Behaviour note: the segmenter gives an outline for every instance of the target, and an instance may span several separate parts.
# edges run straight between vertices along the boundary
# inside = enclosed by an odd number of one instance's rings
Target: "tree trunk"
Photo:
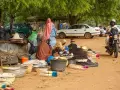
[[[98,26],[98,22],[99,21],[95,20],[96,28]]]
[[[0,22],[2,26],[4,26],[5,16],[5,11],[4,10],[0,10]]]
[[[77,23],[77,16],[75,16],[69,15],[69,21],[70,25],[72,25]]]
[[[12,14],[10,17],[10,33],[12,34],[13,29],[14,17]]]
[[[2,10],[0,8],[0,24],[2,20]]]

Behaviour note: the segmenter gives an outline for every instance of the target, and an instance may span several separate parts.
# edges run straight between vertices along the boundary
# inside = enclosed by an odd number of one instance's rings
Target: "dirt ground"
[[[36,75],[35,73],[27,74],[25,77],[17,79],[16,80],[13,85],[13,86],[15,89],[16,90],[120,90],[120,57],[117,58],[119,59],[116,59],[111,56],[110,56],[106,53],[104,48],[105,44],[104,42],[105,38],[103,37],[95,37],[97,38],[89,39],[76,39],[76,43],[79,45],[85,45],[99,52],[101,55],[100,59],[97,60],[99,64],[99,67],[93,67],[88,69],[84,71],[80,70],[75,70],[67,68],[65,72],[61,73],[59,73],[58,77],[54,78],[50,77],[44,77]],[[68,41],[69,43],[69,38]]]

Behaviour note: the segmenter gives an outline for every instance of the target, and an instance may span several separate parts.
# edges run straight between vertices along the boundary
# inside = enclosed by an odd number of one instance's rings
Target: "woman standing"
[[[44,38],[45,40],[49,40],[50,42],[49,43],[52,48],[55,46],[56,42],[56,37],[55,39],[56,35],[56,30],[55,26],[51,20],[52,19],[48,18],[46,24],[44,34]]]
[[[56,34],[56,30],[55,27],[50,18],[48,18],[46,23],[45,28],[43,35],[42,40],[38,47],[38,50],[36,55],[38,59],[43,60],[47,60],[47,59],[51,54],[52,56],[52,48],[51,48],[52,46],[53,48],[56,43],[56,39],[55,38]]]

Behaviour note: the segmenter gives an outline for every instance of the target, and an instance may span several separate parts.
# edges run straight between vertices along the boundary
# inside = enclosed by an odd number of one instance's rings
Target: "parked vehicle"
[[[23,36],[27,37],[31,34],[32,30],[32,26],[31,28],[30,24],[21,23],[19,24],[14,24],[13,27],[13,32],[16,32]],[[6,25],[8,26],[5,26],[5,28],[8,32],[10,29],[10,25]]]
[[[99,36],[101,37],[106,35],[106,29],[101,26],[99,26],[100,34]]]
[[[57,31],[57,35],[61,38],[64,38],[68,36],[79,36],[77,37],[82,36],[83,36],[88,39],[89,38],[93,38],[94,36],[98,36],[100,34],[100,30],[98,28],[92,27],[86,24],[74,24],[76,25],[72,25],[70,28],[66,29],[62,29]]]

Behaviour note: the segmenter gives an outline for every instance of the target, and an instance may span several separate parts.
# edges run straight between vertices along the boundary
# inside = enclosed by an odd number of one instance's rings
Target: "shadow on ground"
[[[82,37],[66,37],[63,39],[85,39],[87,38],[80,36]],[[90,38],[91,39],[97,38],[99,37],[94,36],[96,37]],[[57,39],[61,39],[62,38],[56,37]],[[88,40],[89,40],[89,39],[88,39]]]
[[[110,55],[106,53],[107,54],[100,54],[100,56],[105,57],[112,57]]]

